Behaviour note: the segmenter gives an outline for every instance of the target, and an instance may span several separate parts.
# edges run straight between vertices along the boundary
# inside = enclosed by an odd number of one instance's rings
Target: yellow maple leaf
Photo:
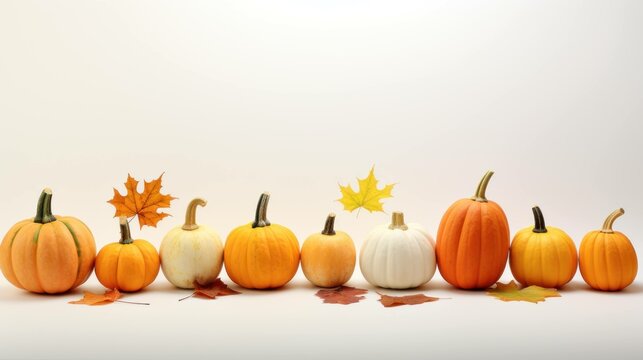
[[[125,216],[127,217],[138,216],[139,224],[142,229],[143,225],[156,227],[157,222],[170,215],[169,214],[157,212],[161,208],[169,208],[171,200],[177,199],[169,195],[164,195],[160,193],[163,173],[158,179],[148,182],[144,181],[144,191],[140,194],[137,189],[139,182],[128,174],[128,178],[124,185],[127,190],[126,196],[121,195],[117,189],[114,189],[114,195],[112,199],[107,202],[111,204],[116,208],[115,217]]]
[[[497,281],[495,288],[487,289],[487,294],[495,297],[503,301],[524,301],[533,303],[537,303],[543,301],[548,297],[559,297],[561,296],[556,289],[549,289],[533,285],[525,288],[520,288],[513,279],[510,283],[506,284]]]
[[[372,167],[367,177],[363,179],[358,179],[359,192],[355,192],[350,185],[345,186],[339,185],[342,196],[342,198],[337,200],[344,204],[344,209],[351,212],[359,208],[364,208],[370,212],[377,211],[383,212],[383,205],[381,202],[382,199],[392,197],[391,193],[395,184],[388,184],[382,189],[377,188],[378,181],[374,174],[374,167]]]

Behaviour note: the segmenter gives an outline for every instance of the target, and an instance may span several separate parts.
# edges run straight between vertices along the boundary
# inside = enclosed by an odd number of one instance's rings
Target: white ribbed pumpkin
[[[368,282],[379,287],[397,289],[415,288],[429,281],[436,271],[435,244],[434,240],[421,225],[413,223],[405,224],[403,214],[395,211],[392,216],[392,223],[378,226],[368,234],[360,252],[360,267],[363,275]]]
[[[212,229],[204,225],[197,225],[195,219],[197,206],[206,206],[206,201],[198,198],[191,201],[187,208],[185,225],[173,228],[164,238],[160,248],[161,267],[166,278],[174,285],[180,288],[190,289],[195,287],[195,282],[202,285],[210,284],[217,278],[221,270],[223,262],[223,244],[218,234]]]

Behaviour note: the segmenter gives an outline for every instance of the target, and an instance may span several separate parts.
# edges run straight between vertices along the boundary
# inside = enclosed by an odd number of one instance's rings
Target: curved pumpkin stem
[[[119,219],[121,238],[119,242],[122,244],[131,244],[133,241],[132,237],[131,239],[131,234],[128,220],[126,216],[120,216]]]
[[[624,209],[620,208],[611,213],[606,219],[603,225],[601,232],[606,233],[614,233],[612,226],[616,219],[624,214]]]
[[[196,212],[197,206],[204,207],[208,202],[200,198],[194,198],[188,205],[186,212],[185,222],[181,229],[189,231],[195,230],[199,228],[199,226],[196,222]]]
[[[270,196],[270,194],[265,191],[260,197],[256,210],[255,219],[252,225],[252,228],[270,226],[270,222],[267,219],[267,208]]]
[[[480,202],[486,202],[488,201],[486,197],[486,190],[489,182],[494,173],[493,171],[488,171],[483,177],[480,182],[475,193],[474,197],[471,199]]]
[[[408,226],[405,224],[404,219],[404,214],[401,212],[393,212],[392,215],[392,221],[390,227],[389,225],[389,229],[393,230],[395,229],[404,230],[408,230]]]
[[[51,208],[52,190],[49,188],[45,188],[42,192],[39,198],[37,206],[37,213],[33,221],[36,223],[44,224],[57,220],[52,213]]]
[[[538,206],[534,206],[532,209],[534,217],[535,225],[533,230],[531,230],[535,233],[544,233],[548,232],[542,212]]]
[[[334,224],[336,215],[334,213],[330,213],[327,218],[326,221],[324,228],[321,234],[326,235],[335,235],[336,233],[334,229]]]

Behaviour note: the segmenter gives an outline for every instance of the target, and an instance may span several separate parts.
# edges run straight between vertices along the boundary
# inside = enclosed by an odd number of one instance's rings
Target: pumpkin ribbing
[[[34,218],[22,221],[13,226],[5,236],[0,247],[0,268],[8,281],[17,287],[36,293],[60,293],[68,291],[85,282],[91,273],[94,265],[95,251],[95,243],[91,232],[84,223],[77,219],[63,216],[55,217],[51,212],[52,190],[48,188],[41,192]]]

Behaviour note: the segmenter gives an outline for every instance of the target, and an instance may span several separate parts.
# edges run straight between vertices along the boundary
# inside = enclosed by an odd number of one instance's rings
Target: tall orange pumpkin
[[[60,216],[53,216],[51,209],[52,191],[46,188],[41,194],[38,202],[36,216],[32,219],[23,220],[14,225],[6,234],[0,246],[0,267],[7,280],[17,287],[36,293],[63,293],[75,288],[85,282],[93,270],[96,251],[95,243],[92,233],[84,223],[74,217]]]
[[[623,209],[618,209],[609,215],[605,221],[602,230],[592,231],[585,235],[580,246],[579,266],[582,276],[586,283],[596,290],[611,291],[616,291],[624,289],[632,283],[636,277],[638,268],[638,262],[636,252],[632,244],[626,235],[612,229],[614,220],[625,213]]]
[[[291,230],[278,224],[271,224],[267,219],[267,207],[269,199],[269,194],[263,193],[260,198],[257,207],[254,222],[238,227],[231,232],[226,241],[224,252],[224,262],[226,271],[232,281],[245,288],[264,289],[277,288],[283,286],[291,280],[297,271],[300,257],[298,240]]]
[[[481,180],[474,197],[459,200],[450,206],[442,218],[437,235],[436,250],[439,270],[443,278],[453,286],[463,289],[485,289],[494,284],[502,275],[506,266],[509,249],[509,228],[506,216],[501,207],[496,203],[487,199],[485,195],[486,189],[493,172],[489,171]]]

